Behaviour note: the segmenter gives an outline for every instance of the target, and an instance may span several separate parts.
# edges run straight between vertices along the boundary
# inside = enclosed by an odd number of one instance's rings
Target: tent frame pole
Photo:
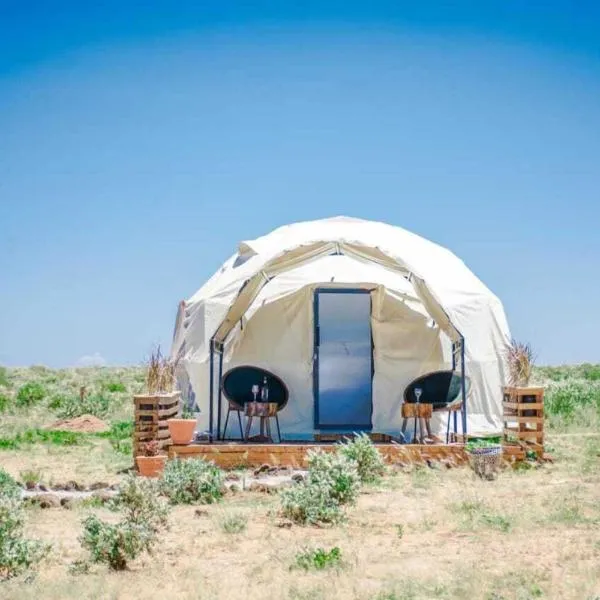
[[[461,375],[462,409],[461,413],[462,419],[463,441],[466,444],[467,428],[467,417],[466,394],[466,384],[465,361],[465,339],[461,334]]]
[[[209,362],[210,366],[210,374],[209,397],[209,443],[213,443],[213,417],[214,409],[213,405],[214,387],[214,339],[211,338],[210,345],[210,358]]]
[[[223,349],[222,345],[219,354],[219,373],[218,384],[217,419],[217,440],[221,440],[221,426],[222,404],[222,388],[221,381],[222,383],[223,361]]]

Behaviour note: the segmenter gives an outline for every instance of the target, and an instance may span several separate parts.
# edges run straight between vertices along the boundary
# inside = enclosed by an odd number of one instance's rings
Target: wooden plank
[[[505,435],[514,437],[518,439],[525,440],[530,440],[530,439],[538,441],[541,444],[543,440],[543,432],[533,430],[525,431],[517,431],[510,429],[505,429]]]
[[[161,430],[157,432],[155,431],[138,431],[134,432],[134,438],[137,440],[144,440],[146,441],[150,439],[166,439],[170,437],[170,434],[168,430]]]
[[[543,396],[545,389],[544,387],[531,387],[525,388],[505,386],[503,389],[504,394],[512,395],[517,397],[530,396]]]
[[[505,409],[510,409],[519,411],[530,410],[543,410],[545,404],[541,403],[517,403],[508,401],[504,401],[503,405]]]
[[[170,446],[168,450],[170,458],[180,458],[201,457],[214,462],[222,468],[231,468],[240,466],[255,467],[265,464],[302,468],[306,466],[307,452],[318,448],[326,452],[333,452],[338,447],[334,444],[268,444],[216,443],[214,444],[193,444],[185,446]],[[438,460],[449,461],[454,465],[464,464],[469,460],[463,444],[439,445],[403,445],[391,443],[375,444],[387,463],[393,464],[420,463],[429,460]],[[504,450],[505,459],[513,461],[525,459],[525,451],[517,445],[505,445]]]
[[[514,422],[519,423],[528,423],[535,424],[544,423],[544,417],[536,417],[513,415],[506,415],[503,417],[504,423]]]

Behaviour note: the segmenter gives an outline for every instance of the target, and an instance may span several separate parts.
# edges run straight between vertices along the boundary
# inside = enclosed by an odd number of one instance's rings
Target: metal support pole
[[[223,348],[222,346],[219,355],[219,367],[218,390],[218,400],[217,405],[218,409],[217,424],[217,439],[220,440],[221,438],[221,424],[222,402],[222,388],[221,381],[222,383],[223,360]]]
[[[467,417],[466,394],[466,384],[465,361],[465,342],[463,336],[461,343],[461,375],[462,397],[462,420],[463,434],[464,440],[466,443],[467,427]]]
[[[214,353],[213,348],[214,344],[211,338],[210,345],[210,377],[209,400],[209,443],[213,443],[213,406],[214,384]]]

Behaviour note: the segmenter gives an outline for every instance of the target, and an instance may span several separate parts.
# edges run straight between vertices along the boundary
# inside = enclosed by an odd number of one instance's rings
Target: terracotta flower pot
[[[167,458],[165,455],[158,455],[156,456],[136,456],[136,462],[140,475],[148,477],[157,477],[162,474]]]
[[[196,419],[168,419],[167,423],[173,445],[186,445],[191,443],[196,425]]]

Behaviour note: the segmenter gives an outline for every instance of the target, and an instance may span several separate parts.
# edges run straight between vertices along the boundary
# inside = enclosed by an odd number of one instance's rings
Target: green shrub
[[[108,397],[98,394],[85,396],[84,395],[83,399],[78,396],[67,396],[62,399],[57,414],[61,418],[74,418],[88,414],[101,418],[106,417],[109,409],[109,401]]]
[[[284,516],[297,523],[304,524],[339,523],[344,517],[340,503],[334,499],[331,495],[329,486],[321,486],[307,481],[299,483],[289,488],[283,489],[280,493],[281,511]]]
[[[223,496],[224,473],[212,463],[201,459],[176,459],[166,463],[161,482],[161,488],[172,504],[187,504],[194,503],[209,504],[219,500]]]
[[[583,425],[587,424],[590,409],[600,415],[600,383],[578,380],[577,379],[550,385],[545,394],[545,413],[551,417],[560,417],[566,424],[577,423]]]
[[[127,561],[134,559],[145,550],[149,550],[154,542],[151,530],[143,524],[137,524],[124,521],[115,524],[111,524],[103,521],[94,515],[90,515],[83,521],[84,532],[81,538],[82,546],[89,550],[92,562],[105,563],[113,570],[124,570],[127,566]]]
[[[368,435],[361,433],[353,439],[339,446],[338,452],[350,460],[356,462],[358,474],[362,483],[372,483],[378,481],[385,471],[385,467],[383,457],[374,445]]]
[[[107,382],[104,387],[107,391],[111,393],[119,393],[126,392],[127,390],[126,385],[121,382]]]
[[[52,410],[56,410],[60,409],[65,402],[67,398],[67,396],[63,394],[53,394],[49,399],[47,404],[48,408]]]
[[[133,452],[133,443],[131,439],[111,439],[110,443],[115,452],[127,456],[131,456]]]
[[[344,517],[342,505],[354,503],[358,495],[360,483],[356,462],[339,453],[328,453],[318,450],[308,452],[308,475],[306,480],[290,488],[282,490],[280,497],[282,514],[298,523],[304,524],[333,523],[341,521]]]
[[[14,438],[4,438],[0,437],[0,450],[11,450],[16,449],[20,446]]]
[[[0,386],[3,387],[10,387],[10,382],[8,376],[8,370],[4,367],[0,366]]]
[[[9,494],[1,494],[0,499],[0,581],[9,579],[29,569],[40,561],[49,551],[49,547],[37,541],[23,538],[24,514],[20,499]]]
[[[46,395],[46,391],[43,385],[37,382],[28,382],[19,388],[17,393],[15,402],[18,407],[28,407],[36,404],[42,400]]]
[[[322,548],[311,549],[307,549],[301,552],[296,555],[295,566],[307,570],[323,570],[329,568],[340,566],[342,559],[342,554],[339,547],[335,547],[328,551]]]
[[[481,517],[482,522],[490,527],[498,530],[505,533],[509,532],[512,526],[510,519],[505,516],[499,514],[489,513],[484,513]]]
[[[112,440],[120,440],[131,439],[133,435],[134,429],[134,425],[133,421],[128,420],[126,421],[120,421],[112,423],[109,431],[100,433],[99,432],[98,437],[110,438],[108,439]]]
[[[70,446],[80,444],[85,438],[85,434],[66,431],[58,431],[39,429],[28,429],[9,437],[0,438],[0,449],[18,449],[24,445],[28,445],[36,443],[46,443],[61,446]]]
[[[96,434],[97,437],[106,438],[109,440],[111,445],[116,452],[126,455],[131,455],[133,451],[132,446],[133,431],[134,427],[133,421],[126,420],[112,423],[109,431],[103,432]]]
[[[17,499],[21,497],[21,490],[18,484],[14,478],[10,476],[7,472],[0,468],[0,497],[5,497]]]
[[[95,515],[88,516],[83,523],[84,531],[80,540],[83,547],[89,551],[93,562],[104,563],[114,570],[124,570],[129,560],[133,560],[143,552],[151,553],[154,546],[157,542],[160,530],[167,525],[168,506],[159,495],[159,488],[156,482],[131,475],[122,484],[116,497],[111,503],[112,509],[123,511],[123,518],[116,524],[104,522]]]
[[[220,524],[223,531],[227,533],[240,533],[247,528],[248,517],[246,515],[239,513],[232,513],[234,514],[227,515],[221,520]]]
[[[1,393],[0,394],[0,413],[7,411],[11,403],[11,399],[8,395]]]
[[[126,520],[137,523],[146,523],[156,530],[166,526],[169,509],[168,505],[160,494],[160,484],[154,480],[138,477],[132,474],[123,481],[115,498],[111,501],[111,505],[114,509],[124,511]]]
[[[581,367],[583,378],[589,381],[600,381],[600,365],[584,364]]]
[[[329,488],[329,495],[340,504],[351,504],[355,502],[359,492],[360,480],[356,462],[339,453],[329,453],[318,450],[308,452],[308,482],[319,487]]]

